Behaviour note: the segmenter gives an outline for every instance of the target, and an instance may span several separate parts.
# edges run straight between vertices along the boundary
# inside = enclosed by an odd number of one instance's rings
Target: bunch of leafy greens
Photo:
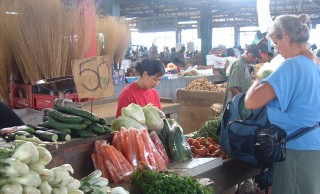
[[[140,190],[144,194],[173,194],[171,193],[178,194],[214,194],[213,188],[206,186],[202,185],[198,182],[196,178],[188,176],[181,176],[175,173],[169,172],[155,172],[149,169],[138,169],[133,173],[132,180],[132,184]]]

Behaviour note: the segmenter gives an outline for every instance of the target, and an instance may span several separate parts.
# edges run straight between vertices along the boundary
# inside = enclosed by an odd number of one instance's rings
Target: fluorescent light
[[[179,24],[197,24],[197,21],[193,20],[189,21],[181,21],[177,23]]]
[[[139,30],[136,28],[130,28],[130,31],[133,32],[137,32]]]
[[[12,15],[16,15],[20,13],[12,11],[8,11],[6,12],[0,12],[1,13]]]

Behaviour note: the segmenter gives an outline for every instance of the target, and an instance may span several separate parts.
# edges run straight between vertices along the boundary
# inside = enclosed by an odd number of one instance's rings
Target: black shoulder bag
[[[302,136],[307,133],[319,127],[319,123],[316,124],[316,125],[312,127],[302,128],[293,133],[288,136],[284,130],[275,125],[271,125],[257,130],[256,135],[256,142],[254,148],[254,154],[258,161],[267,162],[267,163],[278,162],[284,161],[286,157],[286,142],[287,142]]]

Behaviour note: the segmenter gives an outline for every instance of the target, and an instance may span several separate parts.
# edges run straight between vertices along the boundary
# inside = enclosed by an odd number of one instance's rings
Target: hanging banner
[[[267,32],[270,27],[273,23],[273,21],[271,17],[270,10],[270,0],[257,0],[257,9],[258,21],[259,29],[261,33]]]
[[[172,31],[176,31],[177,27],[177,17],[175,16],[167,16],[163,17],[153,17],[141,18],[137,18],[137,27],[139,32],[155,32]]]
[[[102,98],[109,97],[114,95],[114,87],[112,77],[112,64],[108,56],[96,56],[96,57],[73,60],[72,65],[72,71],[76,87],[77,93],[80,99],[85,98]]]

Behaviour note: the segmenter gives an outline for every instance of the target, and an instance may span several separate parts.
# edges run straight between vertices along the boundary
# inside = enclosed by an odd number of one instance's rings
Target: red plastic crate
[[[33,108],[33,98],[32,85],[28,84],[19,84],[13,83],[10,85],[11,91],[11,106],[13,109],[26,108]]]
[[[54,99],[58,98],[58,96],[49,95],[45,94],[34,94],[34,108],[37,109],[41,110],[45,108],[52,108],[54,103]]]

